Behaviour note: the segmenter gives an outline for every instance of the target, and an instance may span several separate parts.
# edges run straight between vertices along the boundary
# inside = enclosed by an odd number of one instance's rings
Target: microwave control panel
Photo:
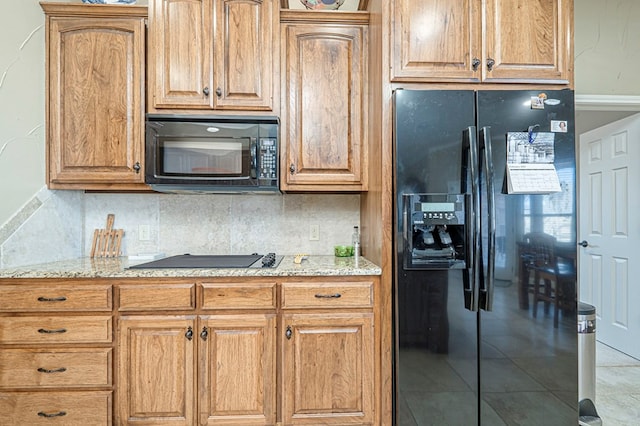
[[[278,159],[276,138],[261,138],[259,146],[259,179],[277,179],[277,171]]]

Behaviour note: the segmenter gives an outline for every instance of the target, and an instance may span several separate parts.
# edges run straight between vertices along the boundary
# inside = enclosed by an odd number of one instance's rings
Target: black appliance
[[[146,148],[145,182],[158,192],[198,192],[279,193],[279,122],[277,117],[249,116],[205,116],[148,114],[146,121]]]
[[[556,328],[553,311],[540,301],[535,318],[529,294],[531,281],[518,279],[526,260],[519,250],[528,233],[544,233],[553,236],[568,258],[576,258],[574,94],[571,90],[513,91],[398,90],[393,93],[394,171],[394,329],[394,423],[398,425],[574,425],[578,423],[578,393],[576,311],[569,306],[560,311]],[[531,144],[537,136],[551,140],[549,152],[539,154],[553,160],[561,190],[547,193],[509,193],[506,174],[509,134],[524,134]],[[570,304],[576,301],[576,280],[564,284],[564,297]],[[514,158],[523,161],[534,153],[526,146]]]
[[[273,253],[269,253],[265,255],[254,254],[248,255],[194,255],[188,254],[172,256],[141,264],[130,266],[130,269],[156,269],[179,268],[201,268],[205,269],[222,268],[276,268],[282,260],[283,256],[278,256]]]

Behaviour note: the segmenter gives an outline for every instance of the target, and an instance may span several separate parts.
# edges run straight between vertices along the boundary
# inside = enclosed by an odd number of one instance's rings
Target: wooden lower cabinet
[[[380,356],[379,341],[375,327],[377,277],[328,277],[244,278],[164,279],[0,280],[0,293],[17,297],[17,304],[0,304],[0,425],[171,425],[274,426],[303,425],[372,425],[380,423],[375,407],[381,389],[377,379]]]
[[[138,317],[121,317],[119,323],[119,338],[120,350],[118,382],[119,400],[119,424],[148,424],[154,422],[187,426],[193,424],[195,409],[195,358],[196,320],[195,316],[172,317],[168,316],[142,316]]]
[[[119,324],[120,351],[119,372],[119,424],[232,425],[275,425],[275,314],[244,314],[238,315],[190,316],[130,316],[121,318]]]
[[[54,392],[0,392],[0,425],[23,426],[52,425],[69,426],[102,425],[112,425],[112,393],[108,391],[79,391],[70,392],[58,391]]]
[[[283,315],[284,336],[282,346],[283,405],[283,425],[353,424],[362,425],[370,425],[374,423],[374,326],[373,313],[287,313]]]
[[[113,424],[113,314],[112,285],[104,280],[26,279],[0,279],[0,425],[22,426],[47,425],[76,426]]]
[[[206,339],[199,342],[199,365],[200,425],[274,425],[276,421],[276,373],[275,314],[242,314],[240,315],[217,315],[202,318],[200,330],[208,333]]]

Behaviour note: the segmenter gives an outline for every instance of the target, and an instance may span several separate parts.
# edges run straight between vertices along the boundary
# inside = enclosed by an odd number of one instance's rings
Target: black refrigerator
[[[571,90],[501,91],[411,90],[398,89],[393,93],[394,181],[394,422],[398,425],[578,425],[578,355],[575,281],[563,284],[564,306],[555,317],[547,302],[532,303],[532,280],[526,273],[529,261],[523,248],[528,234],[548,234],[567,259],[576,259],[576,200],[574,94]],[[541,176],[553,180],[549,185],[536,183]]]

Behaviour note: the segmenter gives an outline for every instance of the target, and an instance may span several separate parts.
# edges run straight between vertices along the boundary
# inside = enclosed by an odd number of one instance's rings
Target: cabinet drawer
[[[168,284],[148,285],[123,285],[119,287],[119,311],[156,310],[189,310],[195,308],[195,283],[179,284],[166,283]]]
[[[39,392],[17,393],[0,393],[0,411],[2,415],[2,424],[18,426],[56,425],[67,426],[102,425],[112,425],[112,393],[104,390],[104,392]]]
[[[373,307],[373,282],[348,282],[336,282],[319,283],[284,283],[282,286],[282,308],[320,308]]]
[[[0,350],[0,388],[36,388],[75,386],[111,386],[111,368],[112,348],[93,348],[91,349],[54,349],[48,350],[6,349]]]
[[[10,312],[53,311],[112,311],[112,285],[106,285],[1,285],[0,290],[0,311]]]
[[[78,316],[74,317],[52,316],[33,317],[0,317],[0,344],[48,344],[71,343],[110,343],[112,339],[112,318],[108,316]]]
[[[203,293],[203,309],[275,309],[275,283],[259,283],[249,284],[227,283],[202,283]]]

